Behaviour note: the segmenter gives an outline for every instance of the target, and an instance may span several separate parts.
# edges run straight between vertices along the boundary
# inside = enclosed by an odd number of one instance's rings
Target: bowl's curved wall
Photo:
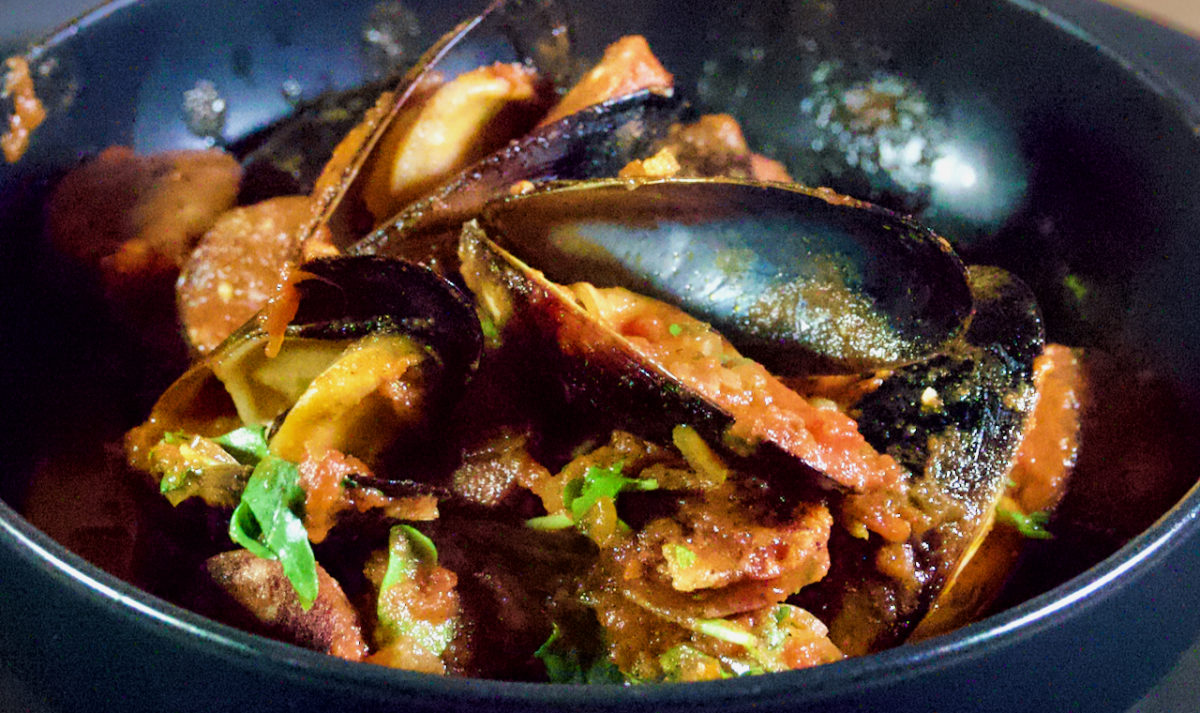
[[[798,175],[920,212],[976,258],[1011,266],[1038,287],[1055,338],[1111,347],[1123,345],[1170,372],[1184,395],[1200,394],[1200,330],[1193,326],[1200,272],[1200,149],[1192,103],[1166,98],[1111,56],[1022,4],[978,0],[794,4],[776,0],[747,4],[577,0],[580,38],[594,54],[617,32],[641,32],[706,109],[731,111],[743,122],[752,142],[787,161]],[[1200,584],[1200,554],[1195,546],[1200,496],[1193,494],[1156,527],[1100,566],[1046,595],[948,637],[821,669],[718,684],[624,689],[581,689],[434,679],[337,661],[216,626],[122,584],[66,552],[0,502],[0,653],[26,680],[67,710],[220,710],[266,703],[285,710],[443,710],[487,707],[520,710],[828,710],[832,705],[863,710],[1121,710],[1157,679],[1200,630],[1200,611],[1177,593]],[[101,402],[125,425],[141,418],[148,395],[121,393],[121,371],[142,369],[132,360],[95,364],[91,345],[106,338],[109,328],[76,302],[88,293],[37,244],[41,199],[49,182],[83,156],[119,142],[146,152],[200,143],[181,128],[182,93],[202,78],[214,82],[229,102],[226,130],[231,138],[262,125],[290,108],[280,89],[289,78],[309,92],[351,85],[374,70],[360,33],[373,2],[252,3],[230,0],[177,0],[117,5],[54,40],[38,57],[56,63],[44,91],[52,115],[21,164],[0,168],[0,252],[4,387],[21,418],[0,437],[0,498],[18,504],[26,475],[40,454],[70,441],[62,416],[72,397]],[[959,152],[930,153],[916,177],[872,170],[827,148],[835,137],[808,128],[828,77],[851,83],[896,79],[937,118],[935,137]],[[423,19],[417,51],[454,22],[461,9],[430,0],[406,4]],[[1064,270],[1085,278],[1100,299],[1083,320],[1060,290]],[[89,385],[101,372],[118,375],[112,391]]]

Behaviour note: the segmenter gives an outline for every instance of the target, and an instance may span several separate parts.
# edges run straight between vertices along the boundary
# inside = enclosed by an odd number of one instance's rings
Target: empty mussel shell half
[[[671,303],[717,328],[742,352],[780,374],[853,373],[914,362],[934,354],[962,332],[972,312],[972,298],[962,263],[945,240],[908,219],[885,209],[822,189],[736,179],[614,179],[555,184],[491,202],[480,214],[480,226],[496,241],[558,283],[587,281],[601,287],[620,286]]]

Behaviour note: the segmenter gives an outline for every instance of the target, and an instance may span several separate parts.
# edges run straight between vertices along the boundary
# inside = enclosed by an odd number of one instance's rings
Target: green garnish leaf
[[[586,469],[583,476],[574,478],[563,485],[563,502],[568,512],[563,512],[532,518],[525,521],[526,526],[534,530],[547,531],[566,529],[578,523],[585,514],[603,498],[615,498],[620,492],[637,490],[648,491],[659,489],[657,479],[628,478],[621,475],[624,461],[618,461],[608,467],[590,466]]]
[[[525,521],[525,525],[532,529],[542,531],[550,531],[566,529],[571,527],[575,524],[571,517],[563,513],[554,514],[531,518]]]
[[[696,553],[685,545],[677,544],[673,544],[668,546],[664,546],[664,555],[678,567],[682,569],[686,569],[691,567],[696,563],[697,559]]]
[[[438,553],[435,545],[429,537],[410,525],[400,524],[392,527],[389,533],[388,564],[380,587],[381,591],[386,591],[398,583],[413,578],[419,566],[424,565],[436,567],[438,562]]]
[[[742,627],[722,619],[700,619],[695,621],[694,627],[696,632],[750,649],[757,647],[758,641],[754,634]]]
[[[602,498],[615,498],[620,492],[640,490],[645,492],[658,489],[658,482],[654,479],[644,479],[628,478],[621,475],[624,461],[618,461],[607,468],[592,466],[588,467],[578,485],[578,495],[572,498],[575,480],[568,486],[568,493],[564,494],[564,499],[574,519],[578,521]]]
[[[672,682],[679,682],[701,680],[705,680],[712,677],[710,672],[714,672],[722,679],[734,676],[716,657],[706,654],[687,644],[678,644],[658,656],[659,664],[663,670],[664,680]]]
[[[668,328],[668,331],[671,336],[680,336],[683,330],[682,326],[676,323],[671,323]]]
[[[388,592],[397,586],[410,581],[415,577],[420,566],[437,567],[438,557],[436,546],[429,537],[410,525],[402,524],[393,526],[389,532],[388,559],[387,567],[381,583],[376,612],[386,640],[394,641],[401,638],[407,638],[431,653],[440,656],[455,636],[455,624],[453,618],[440,621],[432,621],[412,616],[406,608],[389,606]]]
[[[438,551],[432,539],[414,527],[406,524],[401,524],[397,526],[408,539],[410,548],[419,562],[431,566],[438,566]]]
[[[1045,511],[1037,511],[1027,514],[1015,509],[997,507],[996,514],[1000,519],[1015,527],[1023,536],[1033,539],[1053,539],[1053,535],[1046,528],[1051,515]]]
[[[260,461],[251,474],[230,522],[229,533],[233,541],[261,558],[280,561],[285,575],[291,583],[305,611],[311,608],[318,594],[318,585],[316,563],[303,521],[306,493],[299,483],[299,470],[295,464],[273,455],[269,455]]]
[[[542,661],[546,668],[548,679],[553,683],[622,684],[627,682],[626,678],[612,661],[602,651],[594,657],[588,657],[567,642],[558,624],[554,622],[550,637],[535,652],[535,656]]]
[[[244,426],[212,440],[219,445],[239,462],[245,465],[255,466],[264,458],[269,455],[265,426]]]
[[[174,507],[192,497],[199,497],[213,507],[230,508],[235,506],[250,471],[249,467],[241,463],[214,441],[197,435],[175,432],[165,434],[150,452],[150,473],[159,478],[159,491]]]

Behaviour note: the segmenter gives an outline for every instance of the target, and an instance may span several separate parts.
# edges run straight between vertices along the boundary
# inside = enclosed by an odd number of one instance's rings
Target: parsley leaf
[[[401,524],[393,527],[389,534],[389,555],[387,567],[380,589],[385,591],[399,582],[412,578],[416,572],[418,565],[423,563],[436,566],[439,559],[436,547],[430,538],[410,525]],[[401,537],[405,538],[404,542],[397,541]]]
[[[1053,534],[1046,529],[1051,514],[1045,511],[1037,511],[1026,514],[1017,509],[1002,507],[996,507],[996,516],[1016,528],[1023,536],[1033,539],[1053,539]]]
[[[269,454],[265,426],[244,426],[212,440],[241,463],[245,465],[255,466]]]
[[[619,493],[629,491],[648,491],[657,490],[659,486],[657,480],[652,478],[629,478],[622,475],[623,461],[618,461],[608,467],[590,466],[586,469],[583,476],[574,478],[564,486],[563,502],[568,513],[556,513],[530,519],[524,524],[532,529],[545,531],[565,529],[579,522],[597,502],[605,498],[615,498]]]
[[[656,490],[658,486],[656,479],[642,479],[628,478],[622,475],[623,461],[618,461],[607,468],[592,466],[586,469],[581,481],[577,481],[578,494],[569,500],[570,492],[563,497],[574,519],[578,521],[602,498],[615,498],[620,492],[637,490],[644,491]],[[568,490],[574,490],[574,486]]]
[[[675,543],[663,546],[663,553],[668,562],[680,569],[687,569],[693,566],[697,561],[697,554],[685,545]]]
[[[796,606],[782,603],[745,620],[695,619],[688,626],[693,632],[741,647],[741,652],[726,651],[718,660],[710,659],[698,650],[670,650],[658,659],[668,680],[696,680],[732,676],[754,675],[769,672],[788,670],[794,666],[789,649],[798,643],[808,651],[807,655],[826,662],[838,659],[841,655],[830,641],[824,640],[827,631],[822,623],[810,613]]]
[[[273,455],[268,455],[259,462],[252,473],[230,521],[229,532],[231,539],[263,559],[279,560],[305,611],[311,608],[318,594],[318,585],[316,563],[303,521],[306,493],[299,483],[299,470],[295,464]]]
[[[734,675],[727,670],[716,657],[704,653],[689,644],[678,644],[657,657],[665,681],[693,681],[729,678]]]
[[[499,336],[499,330],[493,320],[487,315],[479,314],[481,330],[485,338],[489,340],[496,340]]]
[[[554,623],[551,635],[535,652],[535,656],[542,661],[546,668],[547,675],[551,683],[621,684],[627,680],[614,663],[602,651],[592,658],[567,642],[558,624]]]
[[[181,433],[167,433],[149,452],[149,468],[151,475],[159,478],[159,491],[174,507],[190,497],[199,497],[213,507],[232,508],[237,502],[250,471],[249,467],[241,463],[214,441],[200,436]]]
[[[387,646],[402,640],[406,640],[439,657],[453,640],[455,633],[455,621],[453,617],[439,620],[424,619],[414,615],[406,604],[405,590],[393,591],[397,587],[416,586],[418,568],[422,566],[437,567],[438,551],[430,538],[412,526],[401,524],[393,526],[389,532],[388,562],[381,584],[376,610],[380,627],[379,634]],[[396,601],[394,595],[399,595]]]

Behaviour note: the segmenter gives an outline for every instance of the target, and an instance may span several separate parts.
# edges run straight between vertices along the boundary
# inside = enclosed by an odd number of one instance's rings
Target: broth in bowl
[[[231,150],[143,156],[108,148],[60,181],[47,211],[51,241],[92,274],[141,355],[180,373],[95,477],[118,517],[108,523],[62,521],[62,464],[46,467],[26,501],[29,517],[137,584],[215,618],[342,657],[427,672],[526,680],[609,682],[692,681],[809,667],[947,631],[1048,580],[1020,564],[1070,549],[1086,567],[1144,528],[1188,486],[1177,464],[1160,467],[1148,454],[1186,452],[1179,427],[1158,428],[1174,396],[1120,404],[1141,428],[1112,439],[1110,393],[1125,374],[1094,352],[1045,343],[1039,301],[1012,273],[987,267],[907,218],[830,191],[790,185],[783,166],[751,149],[735,118],[690,110],[643,40],[626,37],[569,92],[547,85],[562,58],[538,42],[541,54],[441,77],[439,56],[493,28],[502,6],[447,37],[394,91],[373,104],[339,144],[321,148],[315,176],[264,166],[288,123]],[[688,313],[746,275],[762,280],[734,290],[755,301],[698,319]],[[1131,509],[1115,522],[1102,504],[1115,481],[1127,485]],[[847,104],[886,114],[891,95],[857,89]],[[707,293],[658,281],[673,272],[714,282]],[[133,388],[157,391],[160,372]],[[1140,374],[1152,396],[1159,381]]]

